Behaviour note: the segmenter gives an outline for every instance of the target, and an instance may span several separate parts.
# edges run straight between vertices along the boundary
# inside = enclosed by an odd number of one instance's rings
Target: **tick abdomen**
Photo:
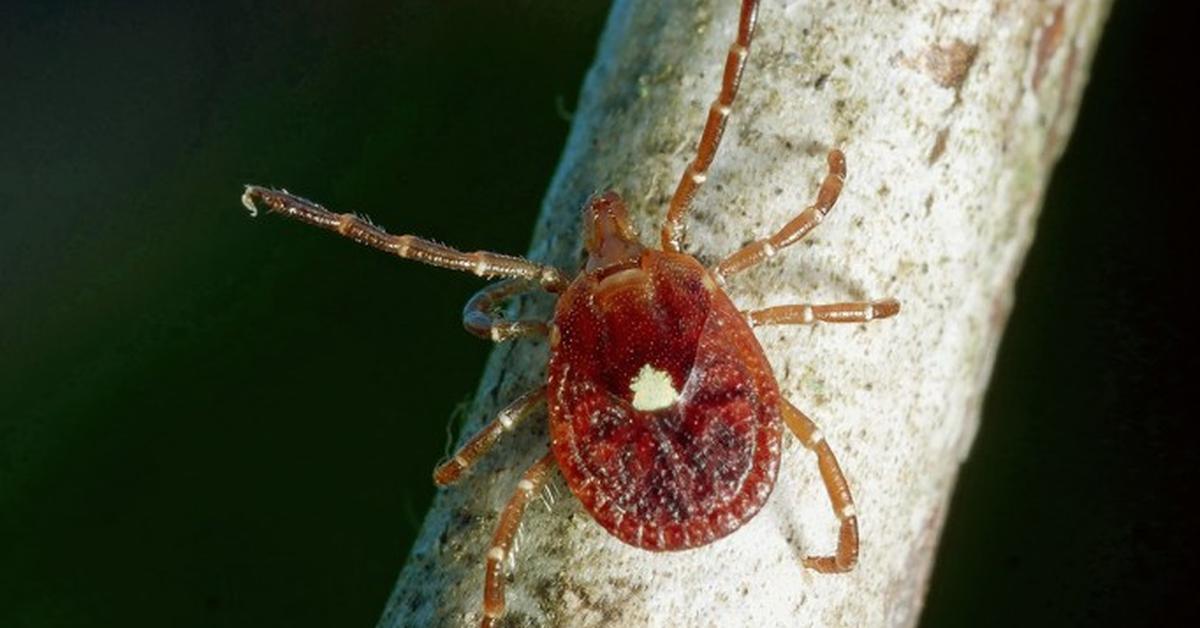
[[[776,475],[779,445],[778,393],[770,368],[745,320],[693,257],[646,250],[632,267],[581,275],[562,297],[555,314],[556,338],[552,351],[548,391],[553,451],[569,486],[602,527],[629,544],[653,550],[676,550],[702,545],[730,533],[755,514],[768,497]]]

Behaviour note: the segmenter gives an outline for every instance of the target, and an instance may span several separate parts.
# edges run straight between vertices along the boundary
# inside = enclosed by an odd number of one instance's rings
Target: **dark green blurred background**
[[[0,626],[368,626],[375,622],[431,497],[430,470],[443,453],[454,408],[472,395],[489,344],[462,333],[457,312],[478,281],[397,261],[283,220],[250,220],[237,202],[243,182],[283,185],[339,208],[367,210],[381,224],[468,247],[522,252],[567,130],[561,111],[571,109],[606,13],[607,2],[309,2],[287,8],[251,3],[49,3],[0,9]],[[1183,371],[1174,365],[1184,328],[1170,237],[1194,203],[1155,187],[1171,164],[1156,149],[1173,145],[1190,121],[1173,102],[1185,53],[1162,6],[1126,0],[1117,4],[1070,151],[1056,175],[1001,353],[980,436],[958,486],[923,625],[1160,625],[1181,600],[1194,541],[1183,533],[1183,505],[1160,485],[1188,487],[1180,440]]]

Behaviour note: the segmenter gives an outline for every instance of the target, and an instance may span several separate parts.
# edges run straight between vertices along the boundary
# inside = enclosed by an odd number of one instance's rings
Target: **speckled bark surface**
[[[729,293],[740,307],[896,297],[904,304],[899,317],[864,325],[765,328],[758,334],[786,395],[823,427],[854,489],[862,534],[861,561],[854,573],[829,577],[801,568],[802,555],[833,551],[836,528],[812,455],[787,434],[778,484],[762,513],[730,537],[699,549],[662,555],[626,546],[599,528],[556,477],[551,483],[559,498],[551,505],[533,504],[527,515],[503,626],[907,626],[916,622],[955,475],[976,432],[980,406],[1022,258],[1031,241],[1044,186],[1066,140],[1109,2],[1102,0],[1055,3],[999,0],[953,6],[926,0],[887,3],[767,2],[726,138],[688,222],[687,249],[707,264],[781,225],[811,200],[824,173],[824,151],[836,145],[846,152],[849,174],[839,205],[809,239],[730,281]],[[612,187],[624,195],[645,243],[655,243],[668,198],[696,142],[736,20],[737,2],[616,2],[583,93],[565,153],[546,199],[530,255],[571,269],[580,264],[579,210],[591,193]],[[547,450],[545,420],[537,417],[501,444],[462,484],[439,493],[379,624],[383,626],[476,626],[481,606],[484,557],[496,517],[524,469]],[[489,361],[467,430],[543,378],[547,349],[543,341],[500,345]],[[525,314],[549,314],[551,300],[531,297],[517,306]]]

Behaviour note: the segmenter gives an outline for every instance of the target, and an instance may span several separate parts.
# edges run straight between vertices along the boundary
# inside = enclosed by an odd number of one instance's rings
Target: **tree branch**
[[[913,625],[917,618],[954,479],[975,435],[984,390],[1048,175],[1067,138],[1109,1],[976,3],[960,11],[935,0],[900,3],[764,2],[750,59],[724,142],[688,222],[687,249],[707,264],[783,224],[812,199],[824,173],[824,153],[834,145],[845,151],[850,171],[840,203],[804,244],[731,280],[730,294],[742,308],[894,296],[904,304],[899,317],[870,324],[769,328],[758,332],[785,395],[819,422],[842,463],[856,497],[862,536],[861,563],[851,574],[830,576],[802,569],[801,557],[834,549],[836,522],[820,484],[814,457],[786,433],[779,481],[764,511],[733,535],[703,548],[678,553],[651,553],[624,545],[594,523],[557,477],[551,482],[561,498],[550,508],[530,507],[502,626],[743,626]],[[591,193],[612,187],[623,194],[645,242],[654,244],[672,187],[691,156],[736,22],[737,2],[619,2],[614,6],[533,240],[532,257],[572,268],[580,265],[579,210]],[[462,484],[439,493],[379,626],[475,625],[480,612],[485,555],[497,516],[523,470],[547,450],[545,422],[535,420],[492,453]],[[544,377],[545,342],[499,346],[487,366],[468,431]],[[533,300],[521,308],[545,316],[550,302]]]

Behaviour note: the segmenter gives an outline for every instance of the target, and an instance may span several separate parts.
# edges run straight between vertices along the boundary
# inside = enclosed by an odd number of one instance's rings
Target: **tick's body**
[[[732,532],[760,509],[770,492],[778,469],[780,434],[778,388],[769,365],[745,319],[704,268],[688,255],[646,250],[628,265],[581,275],[561,297],[556,310],[547,388],[552,452],[568,484],[598,523],[626,543],[652,550],[677,550],[703,545]]]
[[[395,236],[351,214],[337,214],[286,192],[249,186],[242,201],[254,213],[261,201],[271,211],[342,234],[368,246],[431,265],[509,279],[486,287],[468,302],[462,321],[469,332],[498,342],[529,335],[548,335],[551,348],[547,384],[516,399],[434,472],[436,484],[453,484],[508,431],[544,401],[549,409],[550,451],[528,468],[500,516],[486,558],[482,625],[491,626],[504,612],[505,565],[527,504],[557,465],[573,493],[603,528],[630,545],[652,550],[681,550],[705,545],[736,530],[763,506],[774,484],[780,461],[781,423],[816,455],[821,476],[840,525],[835,554],[803,558],[803,565],[824,573],[852,570],[858,557],[857,518],[847,483],[827,442],[813,422],[780,395],[774,374],[750,327],[762,325],[868,321],[897,314],[900,305],[894,300],[816,305],[783,305],[755,311],[739,311],[721,287],[727,277],[768,259],[805,236],[823,220],[838,198],[846,172],[844,156],[836,148],[828,154],[828,171],[814,202],[772,236],[747,245],[708,270],[682,250],[682,221],[716,154],[740,82],[754,28],[758,0],[743,0],[735,39],[726,58],[720,92],[711,107],[694,158],[684,172],[669,205],[658,250],[644,248],[629,225],[624,204],[614,192],[598,195],[584,209],[586,265],[572,282],[558,269],[521,258],[486,252],[466,253],[410,235]],[[500,303],[530,288],[560,294],[552,321],[503,319],[494,312]]]

